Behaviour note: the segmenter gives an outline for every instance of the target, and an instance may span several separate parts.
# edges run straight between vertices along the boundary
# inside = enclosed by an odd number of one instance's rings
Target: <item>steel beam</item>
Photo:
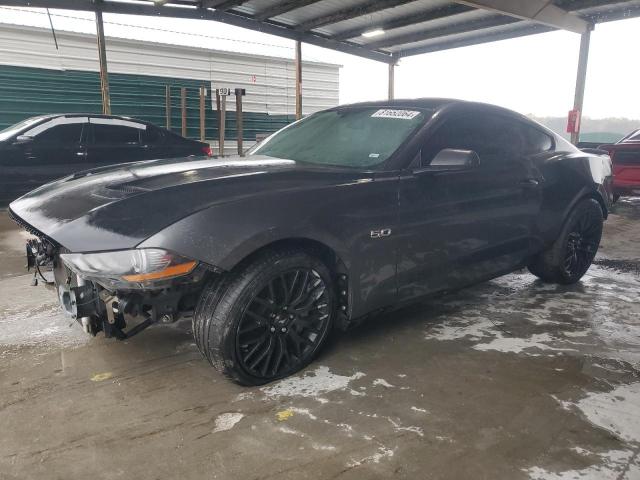
[[[640,4],[634,4],[624,8],[609,11],[605,11],[594,13],[590,13],[588,16],[590,21],[594,23],[602,23],[621,20],[638,17],[640,16]]]
[[[476,0],[472,1],[462,0],[456,2],[481,9],[490,10],[505,15],[527,20],[532,20],[545,25],[560,29],[582,34],[591,29],[591,24],[587,21],[576,15],[568,12],[556,6],[550,0]]]
[[[102,105],[102,113],[106,115],[111,115],[110,94],[107,61],[105,39],[102,14],[100,7],[100,3],[98,3],[95,10],[95,16],[97,36],[97,44],[99,61]]]
[[[399,58],[428,53],[450,49],[486,43],[536,34],[548,32],[555,30],[554,28],[543,25],[536,24],[515,28],[501,32],[483,33],[461,39],[449,40],[443,40],[426,46],[409,48],[394,53],[394,57]]]
[[[248,0],[205,0],[202,4],[202,8],[212,8],[218,10],[225,11],[237,6],[241,5],[241,4],[246,2]]]
[[[521,20],[515,18],[498,15],[484,18],[476,20],[454,24],[410,34],[387,38],[371,42],[366,44],[369,48],[383,48],[409,44],[456,34],[474,31],[521,22]]]
[[[338,42],[329,38],[314,34],[296,31],[284,25],[273,22],[262,22],[239,14],[201,8],[197,9],[174,7],[169,4],[159,7],[152,4],[128,3],[123,2],[105,1],[101,7],[103,13],[111,13],[135,15],[206,20],[216,21],[293,40],[299,40],[314,45],[386,63],[392,60],[391,54],[373,50],[351,43]],[[91,0],[0,0],[0,5],[42,8],[53,8],[95,12],[95,7]]]
[[[578,64],[573,107],[578,113],[577,123],[577,127],[576,131],[571,133],[571,141],[574,145],[578,143],[580,134],[582,112],[586,79],[590,41],[590,30],[582,34],[580,44]]]
[[[295,29],[301,31],[306,31],[327,25],[336,23],[391,8],[400,5],[408,3],[413,0],[369,0],[368,2],[351,7],[343,8],[326,15],[316,17],[311,19],[296,26]]]
[[[301,42],[296,40],[295,53],[295,98],[296,102],[295,105],[296,119],[298,120],[302,118],[302,59]]]
[[[254,20],[262,21],[288,12],[311,4],[316,3],[321,0],[284,0],[282,2],[260,11],[253,16]]]
[[[380,29],[386,32],[395,29],[407,26],[447,17],[475,10],[474,8],[465,5],[451,4],[443,7],[439,7],[410,15],[405,16],[384,22],[379,23],[375,23],[366,27],[360,27],[341,32],[330,37],[333,40],[341,41],[357,37],[368,31]]]

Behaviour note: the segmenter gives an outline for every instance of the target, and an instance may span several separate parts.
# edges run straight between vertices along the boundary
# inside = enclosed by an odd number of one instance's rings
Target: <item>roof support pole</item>
[[[186,138],[187,135],[187,93],[185,87],[181,87],[180,93],[181,95],[181,135]]]
[[[573,144],[577,144],[579,140],[580,130],[580,124],[582,113],[587,70],[590,41],[590,30],[587,30],[585,33],[581,34],[581,38],[576,82],[575,87],[574,104],[573,108],[578,112],[577,126],[571,134],[571,141]]]
[[[394,78],[395,68],[395,64],[393,63],[389,63],[388,66],[388,100],[393,100],[394,98],[395,83]]]
[[[172,117],[171,108],[171,89],[170,85],[166,85],[165,88],[165,101],[166,123],[166,128],[167,130],[171,130],[171,115]]]
[[[101,1],[97,1],[95,13],[97,36],[97,43],[99,60],[102,106],[102,113],[107,115],[111,114],[110,94],[107,63],[105,40],[102,14],[101,5]]]
[[[295,47],[295,89],[296,87],[295,96],[295,104],[296,120],[302,119],[302,76],[301,41],[297,40]]]
[[[206,105],[205,100],[206,92],[206,88],[203,84],[199,90],[199,109],[200,131],[200,141],[205,143],[206,137],[206,124],[205,126],[206,118],[205,107]]]
[[[242,89],[236,89],[236,128],[237,148],[237,152],[239,156],[244,156],[243,141],[243,121],[242,98],[242,94],[238,91]]]

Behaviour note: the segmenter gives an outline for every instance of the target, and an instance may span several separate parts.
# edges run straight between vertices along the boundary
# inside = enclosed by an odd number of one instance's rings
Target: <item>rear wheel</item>
[[[557,239],[547,250],[536,256],[528,267],[531,272],[544,281],[563,284],[571,284],[579,281],[589,268],[595,256],[601,239],[603,224],[603,212],[598,202],[593,199],[586,199],[577,204],[570,214]]]
[[[193,331],[199,349],[214,367],[236,382],[245,385],[259,385],[291,374],[307,365],[317,354],[329,333],[335,310],[335,304],[331,272],[321,261],[300,250],[267,252],[237,272],[231,272],[228,277],[211,283],[204,290],[197,306],[193,321]]]

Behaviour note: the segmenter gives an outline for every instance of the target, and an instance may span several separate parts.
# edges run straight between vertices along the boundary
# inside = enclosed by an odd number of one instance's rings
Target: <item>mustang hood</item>
[[[235,157],[224,159],[176,159],[148,161],[103,168],[81,172],[45,185],[10,203],[10,211],[17,221],[45,235],[67,249],[78,252],[133,248],[146,238],[178,220],[209,206],[235,201],[244,197],[282,190],[318,187],[344,180],[345,172],[319,168],[314,171],[298,166],[295,161],[256,156],[247,158]]]

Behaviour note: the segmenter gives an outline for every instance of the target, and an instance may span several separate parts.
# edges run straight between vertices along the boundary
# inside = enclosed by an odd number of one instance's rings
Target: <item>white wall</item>
[[[294,62],[288,59],[235,53],[108,37],[106,41],[109,72],[200,80],[211,82],[213,87],[246,88],[247,94],[243,100],[243,111],[276,114],[295,114],[295,77]],[[51,31],[46,29],[5,24],[0,23],[0,64],[27,67],[67,70],[99,71],[95,37],[87,34],[56,31],[59,47],[56,51]],[[303,62],[303,115],[338,105],[339,95],[339,65],[314,62]],[[228,101],[227,110],[235,109],[235,102]]]

